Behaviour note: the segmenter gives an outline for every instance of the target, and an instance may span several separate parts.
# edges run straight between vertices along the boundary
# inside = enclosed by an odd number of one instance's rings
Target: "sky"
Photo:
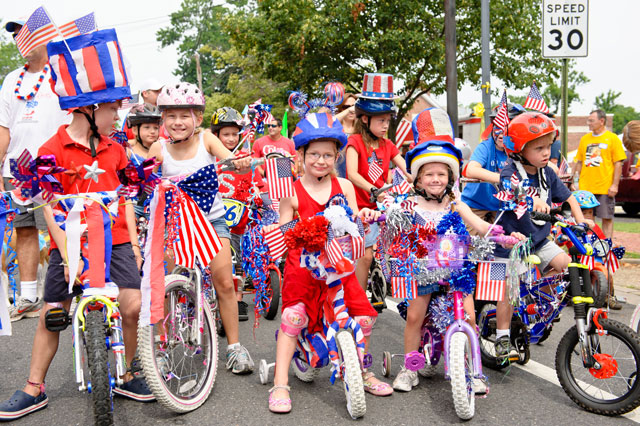
[[[18,2],[1,0],[0,17],[3,23],[9,19],[28,15],[40,5],[44,5],[56,23],[60,25],[93,11],[96,15],[99,28],[116,28],[123,51],[129,62],[133,90],[146,78],[155,78],[164,83],[179,81],[173,73],[177,66],[177,49],[170,47],[162,49],[156,39],[156,31],[169,25],[169,14],[178,10],[181,2],[177,0],[118,0],[100,1],[74,0],[22,0]],[[576,68],[584,73],[592,81],[578,88],[582,101],[571,105],[571,114],[588,114],[593,108],[593,103],[596,96],[611,89],[623,94],[617,99],[620,104],[631,106],[640,112],[640,85],[637,78],[640,67],[640,49],[638,45],[640,30],[637,19],[640,14],[640,0],[590,0],[589,5],[589,57],[576,59]],[[459,104],[466,105],[481,101],[481,95],[478,82],[477,86],[466,85],[458,94]],[[445,95],[435,98],[443,105],[447,104]],[[514,92],[515,95],[526,95],[529,88]],[[500,82],[493,79],[492,87],[500,87]],[[497,104],[498,99],[491,99]]]

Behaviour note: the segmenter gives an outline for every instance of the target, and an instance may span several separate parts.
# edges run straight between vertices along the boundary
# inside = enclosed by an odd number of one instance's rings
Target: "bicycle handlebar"
[[[520,240],[518,238],[510,236],[504,235],[494,235],[496,236],[491,236],[485,237],[489,240],[495,242],[499,244],[513,245],[517,244]]]

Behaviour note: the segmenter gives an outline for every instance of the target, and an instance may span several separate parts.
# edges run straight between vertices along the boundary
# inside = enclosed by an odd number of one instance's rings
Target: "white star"
[[[91,166],[84,165],[83,167],[85,168],[86,172],[84,179],[93,179],[97,184],[98,182],[98,176],[101,174],[105,173],[105,170],[98,168],[98,162],[96,159],[92,164]]]

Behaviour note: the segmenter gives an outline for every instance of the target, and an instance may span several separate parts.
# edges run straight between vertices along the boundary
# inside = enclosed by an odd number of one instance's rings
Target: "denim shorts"
[[[218,236],[221,238],[231,239],[231,236],[228,224],[223,216],[209,221],[215,230]]]
[[[365,248],[372,247],[376,242],[378,236],[380,232],[379,224],[376,222],[369,224],[369,228],[365,233]]]
[[[439,283],[429,283],[431,284],[423,285],[425,286],[419,285],[417,287],[417,296],[422,296],[431,294],[440,290],[441,287]]]

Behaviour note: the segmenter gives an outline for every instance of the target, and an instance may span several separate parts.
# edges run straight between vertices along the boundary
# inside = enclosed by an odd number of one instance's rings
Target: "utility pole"
[[[198,52],[197,51],[194,55],[195,60],[196,64],[196,70],[197,76],[198,86],[201,92],[203,92],[202,83],[202,73],[200,63],[200,56]]]
[[[455,20],[456,14],[456,5],[455,0],[445,0],[444,4],[445,12],[445,50],[446,72],[447,111],[452,123],[454,131],[454,137],[458,137],[458,113],[457,90],[457,75],[456,52],[456,24]]]
[[[563,57],[562,62],[562,133],[561,152],[563,157],[567,159],[568,133],[568,59]]]
[[[482,76],[482,102],[484,106],[484,111],[485,125],[489,124],[491,108],[490,81],[490,0],[481,0],[481,54]]]

